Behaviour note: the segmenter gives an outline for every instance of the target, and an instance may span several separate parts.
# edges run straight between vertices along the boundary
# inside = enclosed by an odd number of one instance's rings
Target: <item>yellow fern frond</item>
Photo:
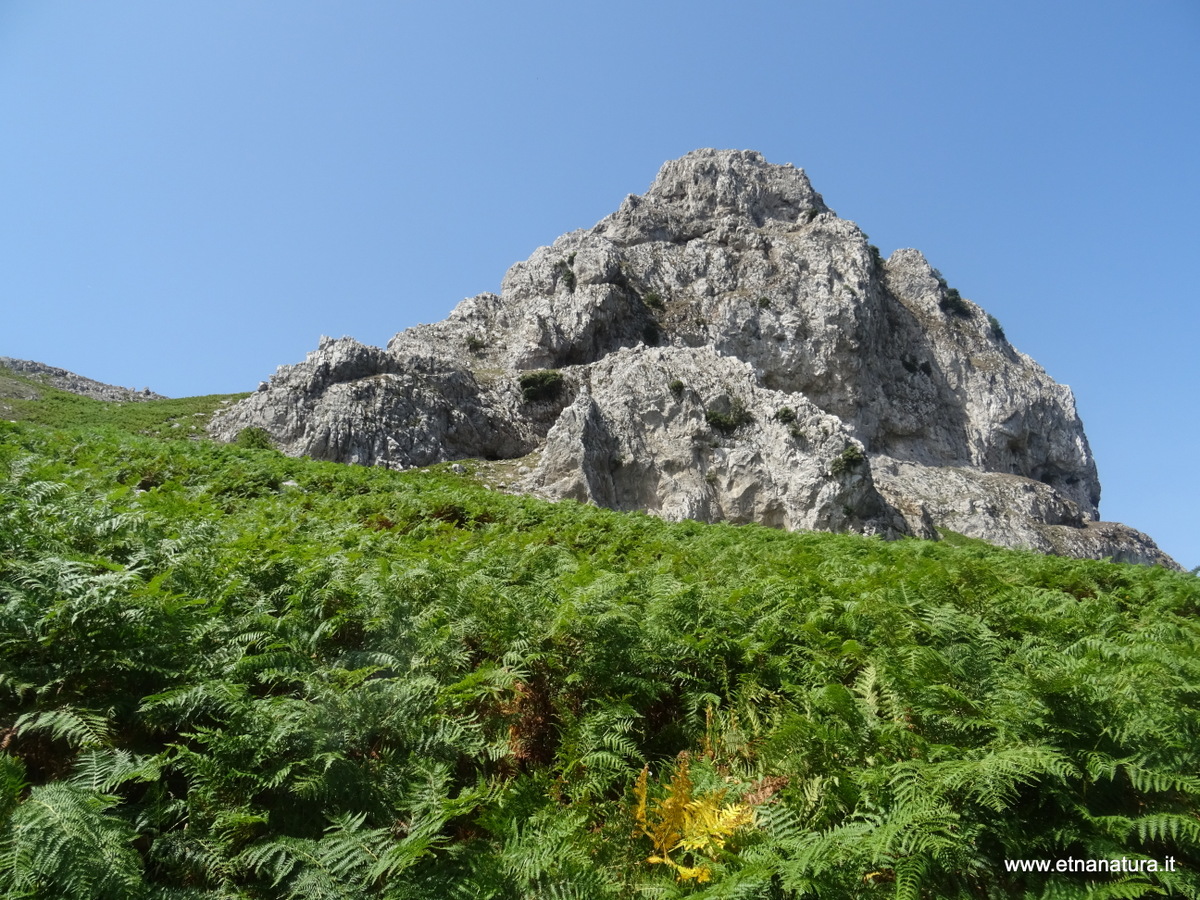
[[[694,796],[694,785],[689,772],[689,757],[682,756],[675,772],[665,789],[665,796],[651,805],[648,799],[648,768],[642,770],[634,789],[636,803],[634,814],[636,825],[652,842],[654,852],[646,860],[651,863],[667,865],[674,870],[679,881],[693,880],[704,882],[711,880],[711,870],[705,864],[690,866],[682,865],[671,858],[671,853],[676,851],[715,859],[725,847],[727,839],[740,829],[754,823],[754,809],[745,802],[725,804],[727,790],[723,789]]]
[[[634,792],[637,803],[635,809],[635,821],[640,830],[649,837],[653,838],[647,822],[648,765],[641,772],[635,785]]]
[[[725,791],[720,791],[698,798],[689,804],[685,820],[683,837],[678,846],[681,849],[703,853],[711,858],[724,848],[727,838],[741,828],[752,824],[754,819],[753,810],[745,803],[723,804]]]
[[[688,867],[682,866],[672,863],[672,867],[676,870],[678,880],[684,881],[693,879],[700,883],[711,881],[711,870],[707,867],[703,865],[695,867]]]

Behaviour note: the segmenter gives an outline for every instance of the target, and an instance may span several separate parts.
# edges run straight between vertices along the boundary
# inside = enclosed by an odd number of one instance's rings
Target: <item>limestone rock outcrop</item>
[[[132,402],[166,398],[146,388],[139,390],[106,384],[60,368],[33,361],[0,357],[0,369],[5,369],[32,382],[106,402]],[[35,388],[32,396],[38,395]]]
[[[303,363],[281,367],[255,394],[214,418],[214,434],[230,440],[245,426],[264,427],[284,452],[340,461],[402,468],[465,458],[528,459],[517,489],[621,509],[642,509],[666,517],[935,538],[940,527],[1002,545],[1070,555],[1174,565],[1143,533],[1098,520],[1100,481],[1071,392],[1008,342],[996,320],[952,288],[917,250],[899,250],[884,260],[857,226],[832,212],[801,169],[769,164],[756,152],[701,150],[665,164],[651,187],[590,229],[571,232],[509,269],[499,293],[464,299],[444,321],[401,331],[382,349],[325,337]]]

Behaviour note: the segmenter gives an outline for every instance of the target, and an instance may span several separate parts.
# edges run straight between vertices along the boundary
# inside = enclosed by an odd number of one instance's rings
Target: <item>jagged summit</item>
[[[285,452],[341,461],[404,467],[462,458],[526,459],[518,489],[676,518],[757,522],[780,527],[936,537],[939,526],[1004,545],[1074,555],[1172,564],[1145,535],[1098,519],[1099,480],[1071,392],[1007,342],[995,320],[949,285],[917,250],[898,250],[884,261],[857,226],[831,212],[801,169],[770,164],[755,152],[699,150],[663,165],[653,185],[592,228],[569,233],[508,270],[499,294],[483,293],[460,303],[445,321],[401,331],[382,349],[326,338],[305,362],[281,368],[259,392],[217,417],[213,430],[227,440],[249,424],[266,428]]]
[[[665,164],[644,196],[629,195],[620,208],[593,230],[624,246],[650,241],[688,241],[732,225],[748,224],[756,228],[772,225],[787,228],[828,210],[801,168],[771,165],[757,152],[702,149]]]

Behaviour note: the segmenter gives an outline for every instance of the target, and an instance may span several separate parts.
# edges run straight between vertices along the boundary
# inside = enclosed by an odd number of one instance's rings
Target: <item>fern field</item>
[[[496,494],[444,469],[396,473],[290,459],[272,451],[0,423],[0,897],[97,900],[512,898],[1200,897],[1200,578],[1162,570],[1004,552],[966,539],[897,542],[683,523]],[[1082,874],[1007,871],[1006,859],[1175,859],[1174,871]]]

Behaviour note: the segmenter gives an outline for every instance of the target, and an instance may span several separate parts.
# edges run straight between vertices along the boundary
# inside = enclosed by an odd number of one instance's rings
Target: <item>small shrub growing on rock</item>
[[[521,389],[523,402],[528,403],[547,401],[554,401],[560,397],[564,388],[564,378],[558,370],[537,370],[521,375],[518,382]]]
[[[470,335],[465,339],[465,344],[469,352],[476,354],[480,352],[486,347],[486,343],[480,338],[474,335]]]
[[[865,456],[858,446],[851,444],[846,447],[841,454],[835,458],[831,464],[831,473],[836,476],[844,475],[856,468],[865,460]]]
[[[939,307],[944,313],[964,317],[970,317],[972,313],[971,308],[961,296],[958,290],[954,288],[946,288],[942,297],[939,301]]]
[[[574,253],[566,260],[559,261],[556,266],[563,281],[567,286],[569,291],[574,292],[577,282],[576,275],[571,267],[574,260]]]
[[[758,298],[756,302],[759,309],[769,309],[772,305],[771,300],[767,297],[763,296]]]
[[[643,297],[643,303],[649,308],[661,311],[666,307],[661,295],[656,292],[651,291],[646,293]]]
[[[680,397],[685,389],[685,384],[679,379],[673,379],[668,386],[670,391],[676,398]]]
[[[714,410],[706,410],[705,417],[709,426],[724,434],[729,434],[741,427],[754,421],[754,417],[736,397],[731,404],[729,412],[725,413]]]
[[[274,449],[274,444],[269,434],[265,429],[255,426],[250,426],[239,431],[233,443],[237,447],[245,449]]]
[[[774,416],[775,420],[786,425],[796,422],[796,413],[792,408],[784,406],[775,412]]]
[[[1004,341],[1006,340],[1005,332],[999,321],[995,316],[988,314],[987,318],[991,333],[997,340]]]

